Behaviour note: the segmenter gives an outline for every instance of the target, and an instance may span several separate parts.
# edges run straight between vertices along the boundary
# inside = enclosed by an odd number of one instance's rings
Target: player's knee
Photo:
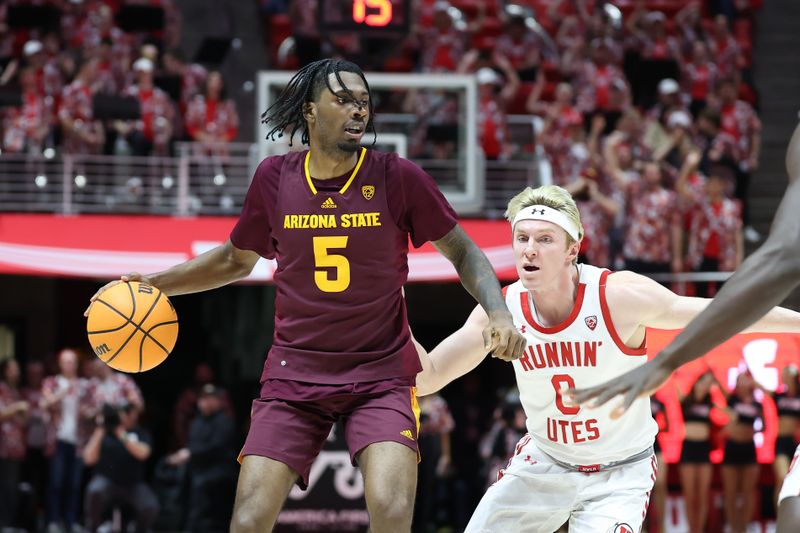
[[[383,522],[400,524],[409,523],[413,515],[414,495],[405,491],[378,490],[371,493],[369,500],[369,511],[371,516]]]
[[[254,532],[263,530],[263,517],[259,515],[257,509],[238,506],[234,508],[230,529],[231,533],[239,533]]]

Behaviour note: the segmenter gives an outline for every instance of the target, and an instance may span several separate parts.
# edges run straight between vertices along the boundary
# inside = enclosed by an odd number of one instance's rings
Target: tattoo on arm
[[[491,264],[484,254],[458,224],[453,229],[440,239],[433,243],[437,250],[453,264],[465,289],[476,299],[488,314],[498,311],[508,312],[502,294],[499,282]]]

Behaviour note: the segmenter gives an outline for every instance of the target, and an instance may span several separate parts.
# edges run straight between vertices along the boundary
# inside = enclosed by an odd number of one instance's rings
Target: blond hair
[[[521,209],[535,205],[542,205],[559,211],[572,221],[578,229],[578,242],[583,239],[584,231],[580,218],[580,214],[576,204],[570,193],[561,187],[554,185],[546,185],[535,189],[528,187],[519,193],[510,200],[504,215],[511,223]],[[567,233],[568,247],[577,242]]]

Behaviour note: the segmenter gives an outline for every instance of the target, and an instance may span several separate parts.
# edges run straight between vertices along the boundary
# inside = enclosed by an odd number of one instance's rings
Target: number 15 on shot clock
[[[331,0],[321,0],[318,15],[319,28],[321,32],[347,31],[375,35],[406,35],[410,28],[410,5],[412,0],[353,0],[349,1]]]

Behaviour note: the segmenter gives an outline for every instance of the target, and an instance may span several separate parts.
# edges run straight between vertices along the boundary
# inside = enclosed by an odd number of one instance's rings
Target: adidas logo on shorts
[[[322,203],[321,207],[324,208],[337,208],[337,206],[333,200],[331,200],[333,199],[329,197]]]
[[[415,440],[412,431],[409,429],[408,429],[401,431],[401,433],[400,434],[405,437],[412,441]]]

